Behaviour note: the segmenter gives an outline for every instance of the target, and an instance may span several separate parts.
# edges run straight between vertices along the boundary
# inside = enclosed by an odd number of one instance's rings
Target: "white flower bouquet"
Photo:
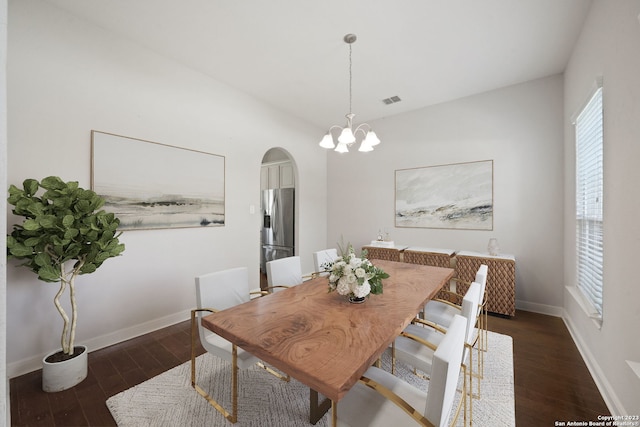
[[[363,298],[370,294],[381,294],[383,290],[382,279],[390,277],[383,270],[373,265],[366,257],[366,251],[363,251],[362,258],[358,258],[355,254],[353,248],[350,244],[346,253],[343,253],[341,257],[326,267],[330,273],[329,278],[329,292],[336,291],[338,294],[352,296],[356,298]]]

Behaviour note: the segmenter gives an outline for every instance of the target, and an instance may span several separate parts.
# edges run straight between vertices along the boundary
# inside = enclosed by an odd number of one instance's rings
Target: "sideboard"
[[[371,245],[362,246],[362,250],[366,248],[369,259],[377,259],[447,267],[452,266],[456,271],[456,293],[465,294],[469,285],[464,282],[471,283],[475,278],[476,273],[481,264],[488,265],[488,273],[486,289],[487,311],[506,316],[515,316],[515,255],[501,254],[497,256],[492,256],[486,253],[466,251],[455,251],[446,249],[423,248],[396,244],[392,242],[384,246],[377,246],[374,241]],[[444,299],[444,294],[438,296]]]
[[[469,286],[461,282],[471,282],[475,279],[475,275],[480,265],[484,264],[488,266],[488,274],[486,288],[487,311],[494,313],[510,316],[515,316],[515,258],[513,255],[503,254],[496,256],[475,252],[465,251],[456,252],[456,277],[461,280],[457,284],[456,292],[462,294],[466,292]]]

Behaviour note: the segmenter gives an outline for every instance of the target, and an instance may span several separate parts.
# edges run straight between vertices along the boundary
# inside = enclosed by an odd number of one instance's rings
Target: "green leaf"
[[[31,214],[35,217],[42,215],[44,215],[45,211],[45,205],[39,201],[36,202],[32,199],[24,199],[26,200],[24,201],[29,203],[24,203],[24,207],[23,209]]]
[[[96,257],[95,256],[94,262],[98,263],[102,263],[106,260],[112,256],[107,252],[99,252]]]
[[[117,246],[110,251],[110,253],[112,257],[119,256],[125,249],[125,245],[123,244],[118,244]]]
[[[35,264],[41,267],[49,265],[49,267],[52,263],[52,261],[49,255],[45,253],[40,253],[35,256],[34,260]]]
[[[21,257],[25,257],[29,256],[33,254],[33,249],[24,245],[24,244],[20,243],[16,243],[9,248],[9,252],[11,256],[14,256],[19,258]]]
[[[64,216],[62,223],[65,228],[71,228],[73,225],[75,221],[75,217],[74,216],[69,214]]]
[[[89,274],[94,272],[97,270],[97,266],[95,264],[91,263],[85,263],[81,269],[80,272],[80,274]]]
[[[79,200],[75,205],[74,209],[76,210],[74,211],[81,213],[86,213],[84,214],[91,212],[91,204],[89,201],[85,200]]]
[[[66,210],[70,208],[73,201],[74,200],[70,197],[56,194],[57,193],[48,192],[47,194],[49,195],[53,202],[54,206],[60,210]]]
[[[41,226],[39,222],[33,219],[26,219],[23,224],[23,228],[26,230],[37,230],[41,229]]]
[[[57,218],[53,215],[42,215],[44,216],[39,217],[38,221],[41,226],[46,229],[53,228],[56,226]]]
[[[36,194],[39,188],[39,184],[37,180],[33,179],[27,179],[23,181],[23,186],[25,193],[29,196]]]
[[[80,230],[73,228],[69,228],[71,229],[66,230],[64,235],[64,239],[67,240],[71,240],[78,236],[80,232],[78,231]]]
[[[99,240],[102,242],[107,243],[114,238],[114,233],[110,230],[105,230]]]
[[[12,205],[15,205],[23,196],[24,198],[24,191],[18,188],[14,185],[10,185],[8,192],[9,192],[8,202]]]
[[[40,243],[41,239],[40,235],[36,237],[32,237],[28,238],[24,241],[25,246],[31,247],[35,247],[36,246]]]
[[[44,178],[41,182],[41,186],[44,188],[48,190],[53,190],[51,189],[58,190],[63,189],[67,186],[65,184],[59,177],[55,176],[49,176],[51,177]]]
[[[49,237],[51,237],[51,241],[55,247],[64,247],[64,246],[69,244],[71,240],[63,239],[59,236],[55,235],[53,235]]]
[[[60,271],[52,266],[50,265],[46,265],[41,267],[38,271],[38,275],[41,280],[48,282],[56,282],[60,280]]]

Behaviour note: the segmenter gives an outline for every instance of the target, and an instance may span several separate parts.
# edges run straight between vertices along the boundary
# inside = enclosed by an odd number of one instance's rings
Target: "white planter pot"
[[[88,357],[88,351],[86,346],[76,346],[76,348],[82,348],[82,353],[71,359],[59,362],[47,362],[46,359],[53,354],[57,353],[58,351],[49,354],[43,358],[43,364],[42,385],[44,392],[56,392],[68,389],[76,385],[85,379],[87,375]]]

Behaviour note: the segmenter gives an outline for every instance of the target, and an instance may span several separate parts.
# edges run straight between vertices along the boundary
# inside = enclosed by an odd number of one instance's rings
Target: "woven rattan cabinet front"
[[[451,250],[437,250],[421,249],[410,247],[403,251],[403,261],[407,263],[426,265],[449,268],[451,268],[452,257],[453,257],[455,251]],[[448,293],[440,292],[433,298],[440,299],[449,299]],[[448,281],[442,288],[446,291],[450,291],[450,285]]]
[[[395,248],[389,248],[369,246],[363,246],[363,250],[367,249],[367,258],[371,260],[376,259],[391,261],[395,261],[397,262],[401,261],[401,256],[402,250]]]
[[[515,258],[510,255],[491,256],[466,252],[459,252],[456,256],[457,261],[456,266],[456,277],[462,281],[467,282],[472,282],[475,278],[476,273],[481,264],[486,264],[488,267],[488,274],[486,287],[487,311],[510,316],[515,316]],[[459,282],[457,285],[457,293],[464,294],[468,288],[468,285]]]

